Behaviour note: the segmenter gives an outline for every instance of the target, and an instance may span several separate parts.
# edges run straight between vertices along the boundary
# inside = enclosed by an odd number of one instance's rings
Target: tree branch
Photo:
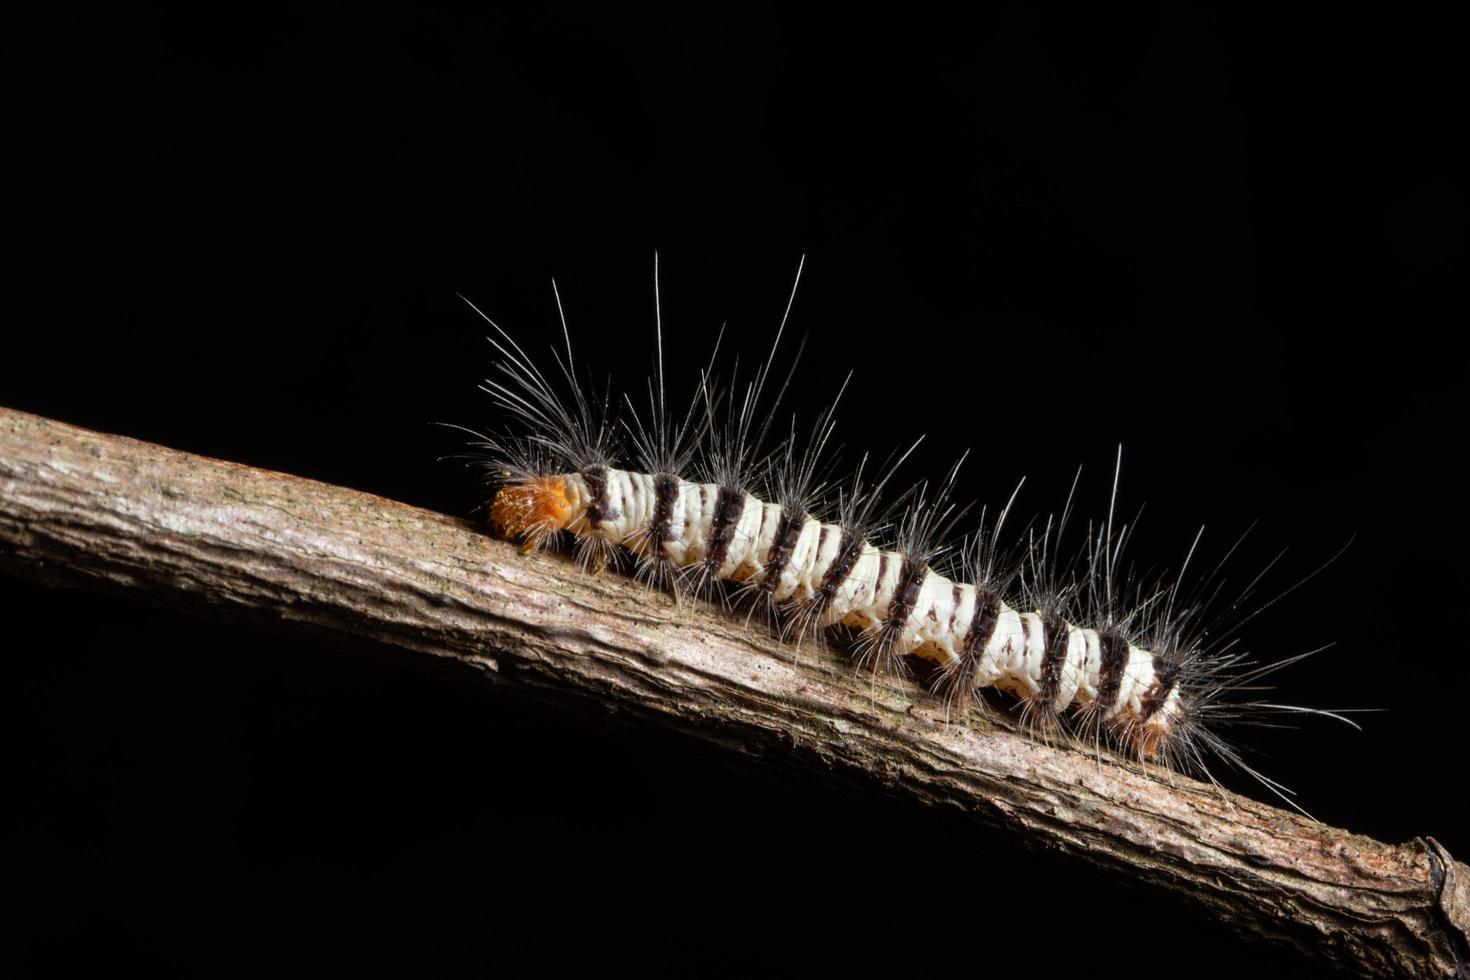
[[[391,653],[400,660],[467,673],[515,694],[566,703],[595,703],[631,723],[660,725],[867,795],[884,794],[956,814],[986,832],[1071,855],[1104,871],[1184,899],[1231,926],[1360,974],[1421,977],[1465,976],[1470,950],[1470,870],[1429,837],[1390,846],[1176,776],[1167,784],[1135,768],[1039,743],[977,714],[966,724],[947,724],[941,704],[909,683],[855,677],[839,657],[794,651],[707,610],[679,607],[616,575],[593,577],[554,557],[525,557],[462,521],[359,492],[92,432],[0,408],[0,569],[40,581],[119,592],[196,614]]]

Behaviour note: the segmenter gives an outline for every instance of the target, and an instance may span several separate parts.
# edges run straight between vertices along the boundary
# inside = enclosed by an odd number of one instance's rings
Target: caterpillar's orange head
[[[522,541],[525,551],[537,550],[555,533],[565,528],[573,519],[574,505],[562,476],[529,477],[508,483],[498,490],[491,505],[491,521],[497,532],[507,538]]]

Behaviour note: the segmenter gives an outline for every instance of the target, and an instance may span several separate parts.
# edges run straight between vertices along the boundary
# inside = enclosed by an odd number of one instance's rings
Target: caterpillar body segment
[[[889,661],[911,654],[937,665],[942,676],[963,687],[963,698],[988,685],[1017,696],[1048,717],[1081,709],[1144,757],[1154,757],[1183,710],[1176,672],[1163,658],[1114,634],[1072,624],[1058,616],[1014,609],[992,592],[942,575],[912,557],[876,547],[844,526],[806,517],[794,533],[789,511],[746,492],[736,497],[714,484],[600,466],[584,471],[517,480],[500,489],[491,511],[501,533],[539,545],[561,530],[633,551],[643,561],[665,561],[673,569],[703,568],[718,581],[755,583],[807,630],[840,624],[862,631],[855,651],[860,662],[880,645]]]

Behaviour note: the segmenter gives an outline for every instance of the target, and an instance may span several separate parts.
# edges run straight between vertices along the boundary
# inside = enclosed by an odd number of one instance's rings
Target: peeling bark
[[[1193,905],[1247,935],[1268,939],[1304,958],[1368,976],[1470,977],[1470,870],[1430,837],[1390,846],[1177,776],[1165,784],[1141,769],[1038,743],[977,712],[962,725],[946,722],[941,704],[906,681],[859,678],[837,657],[793,651],[708,610],[675,605],[616,575],[587,576],[557,557],[522,556],[468,523],[360,492],[93,432],[0,408],[0,570],[36,580],[121,593],[190,613],[390,655],[415,666],[447,669],[524,697],[574,704],[595,703],[627,723],[658,725],[862,795],[883,795],[945,811],[986,833],[1053,850]]]

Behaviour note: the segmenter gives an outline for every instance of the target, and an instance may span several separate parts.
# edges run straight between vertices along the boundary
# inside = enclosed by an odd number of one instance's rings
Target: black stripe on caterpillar
[[[856,632],[853,658],[876,673],[903,670],[908,655],[933,664],[936,686],[951,705],[962,707],[987,686],[1020,697],[1026,726],[1044,736],[1066,732],[1133,757],[1208,776],[1207,756],[1244,771],[1291,804],[1283,788],[1248,765],[1218,729],[1276,712],[1335,713],[1254,700],[1263,677],[1309,654],[1261,665],[1204,642],[1201,618],[1207,603],[1183,598],[1183,569],[1171,580],[1130,583],[1120,566],[1128,529],[1114,530],[1117,476],[1106,521],[1088,531],[1088,543],[1076,559],[1058,561],[1059,545],[1072,506],[1028,539],[1018,560],[999,549],[1000,532],[1016,494],[988,529],[984,518],[963,549],[945,543],[967,510],[949,503],[960,462],[934,488],[915,486],[884,503],[884,492],[906,452],[866,479],[866,456],[850,480],[832,481],[824,455],[846,381],[803,441],[793,427],[776,452],[762,453],[784,384],[768,405],[764,396],[792,303],[790,298],[766,360],[748,383],[720,385],[710,360],[688,409],[675,415],[667,404],[655,257],[656,362],[644,410],[578,378],[559,293],[562,335],[553,374],[544,374],[505,330],[471,304],[495,331],[488,339],[500,354],[496,373],[482,385],[510,421],[504,430],[476,442],[496,489],[489,509],[494,527],[530,552],[569,532],[582,566],[596,571],[631,554],[637,576],[680,597],[691,593],[759,612],[796,644],[839,626]],[[631,443],[634,469],[620,464],[622,442]],[[1018,578],[1020,599],[1004,598]]]

